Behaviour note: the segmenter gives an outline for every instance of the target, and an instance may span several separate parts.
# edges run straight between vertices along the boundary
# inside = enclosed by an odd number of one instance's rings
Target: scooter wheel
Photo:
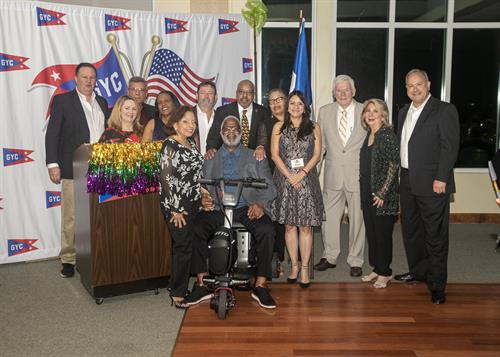
[[[219,319],[224,320],[225,320],[227,315],[228,309],[227,303],[228,301],[228,294],[227,290],[223,289],[219,292],[219,296],[217,307],[217,312]]]

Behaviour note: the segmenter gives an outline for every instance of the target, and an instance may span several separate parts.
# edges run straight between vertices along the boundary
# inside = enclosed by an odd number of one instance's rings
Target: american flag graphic
[[[155,52],[152,63],[151,69],[147,80],[148,84],[148,98],[155,98],[161,91],[168,90],[174,93],[182,104],[193,106],[196,104],[196,93],[198,85],[205,80],[213,81],[216,77],[208,78],[203,78],[190,69],[188,65],[184,62],[182,58],[172,51],[167,49],[160,49]]]

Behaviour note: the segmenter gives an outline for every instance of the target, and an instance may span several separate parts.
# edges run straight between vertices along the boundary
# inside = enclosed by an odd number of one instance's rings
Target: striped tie
[[[341,138],[343,145],[345,146],[348,139],[347,132],[347,111],[343,110],[342,109],[339,125],[339,134]]]
[[[241,140],[242,144],[246,147],[248,147],[249,139],[249,126],[248,119],[246,115],[247,110],[246,109],[242,111],[241,126]]]

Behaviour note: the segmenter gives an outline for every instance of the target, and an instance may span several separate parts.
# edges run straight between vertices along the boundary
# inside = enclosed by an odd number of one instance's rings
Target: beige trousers
[[[349,250],[347,259],[347,263],[352,267],[362,267],[364,261],[365,229],[362,213],[361,206],[360,192],[350,192],[346,190],[334,190],[323,188],[323,197],[326,214],[326,221],[322,226],[322,235],[324,246],[323,258],[327,259],[329,263],[337,264],[337,260],[340,253],[340,226],[346,203],[348,207],[349,225]]]
[[[75,217],[74,194],[74,184],[72,179],[62,179],[61,204],[61,250],[59,256],[62,263],[67,263],[75,265],[76,261],[76,254],[74,245],[75,241]]]

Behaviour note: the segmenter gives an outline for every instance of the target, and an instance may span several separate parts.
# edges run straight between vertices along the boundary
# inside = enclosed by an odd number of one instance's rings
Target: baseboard
[[[450,216],[450,223],[461,223],[470,224],[474,223],[489,224],[500,224],[500,214],[486,213],[451,213]]]
[[[459,224],[463,223],[464,224],[500,224],[500,214],[486,213],[451,213],[450,216],[450,223]],[[348,217],[345,213],[342,220],[342,223],[347,224],[348,222]],[[396,223],[401,223],[398,215]]]

